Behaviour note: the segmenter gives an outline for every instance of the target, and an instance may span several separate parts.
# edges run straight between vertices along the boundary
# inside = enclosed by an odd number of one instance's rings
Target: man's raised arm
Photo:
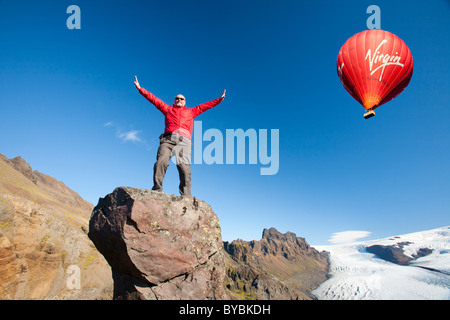
[[[142,96],[143,96],[165,115],[168,111],[170,107],[170,106],[165,103],[161,100],[145,89],[141,87],[138,81],[137,76],[135,76],[135,80],[134,83],[136,87],[139,91]]]
[[[225,96],[226,90],[224,90],[220,98],[207,102],[197,106],[194,108],[192,108],[192,110],[194,118],[200,114],[216,106],[222,102],[224,100]]]

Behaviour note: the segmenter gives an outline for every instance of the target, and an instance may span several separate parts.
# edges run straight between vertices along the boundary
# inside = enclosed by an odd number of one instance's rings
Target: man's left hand
[[[220,98],[221,101],[223,101],[225,97],[226,90],[224,90]]]

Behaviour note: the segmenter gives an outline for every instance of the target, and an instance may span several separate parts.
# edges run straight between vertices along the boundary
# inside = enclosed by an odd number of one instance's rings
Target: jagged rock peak
[[[28,171],[32,171],[31,165],[28,163],[20,156],[20,155],[10,160],[14,164],[18,167],[22,167]]]
[[[246,299],[252,298],[259,299],[311,299],[309,292],[325,280],[328,270],[328,255],[324,252],[319,252],[308,244],[304,238],[298,237],[292,232],[282,234],[276,228],[264,229],[262,239],[249,241],[239,240],[224,243],[224,248],[228,258],[227,263],[227,289],[235,296]]]
[[[272,228],[267,229],[263,229],[262,238],[263,239],[275,239],[283,241],[292,241],[296,242],[297,240],[296,234],[288,231],[284,234],[281,233],[276,229],[272,227]]]
[[[34,182],[36,181],[36,179],[33,175],[33,171],[31,165],[27,163],[20,155],[12,159],[8,159],[5,157],[3,158],[5,161],[10,163],[16,170],[20,172],[26,177]]]

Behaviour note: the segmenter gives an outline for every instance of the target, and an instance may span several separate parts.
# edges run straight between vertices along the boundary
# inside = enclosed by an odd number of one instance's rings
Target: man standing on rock
[[[176,96],[172,107],[170,106],[140,86],[136,75],[134,84],[141,94],[159,110],[165,115],[165,131],[160,137],[160,144],[157,154],[157,160],[154,166],[154,173],[153,177],[154,183],[153,190],[162,192],[163,188],[162,186],[165,174],[171,157],[175,155],[180,180],[179,191],[182,196],[191,196],[191,171],[190,167],[191,151],[191,141],[193,126],[193,119],[200,114],[220,104],[224,99],[226,90],[224,90],[220,98],[201,104],[193,108],[186,108],[186,101],[184,96],[180,94]]]

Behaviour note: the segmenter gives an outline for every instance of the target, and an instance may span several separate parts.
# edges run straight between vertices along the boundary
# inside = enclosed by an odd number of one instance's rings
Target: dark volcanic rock
[[[387,245],[389,246],[381,245],[374,245],[366,247],[366,251],[374,254],[380,258],[389,262],[395,263],[401,265],[408,265],[410,261],[420,258],[432,253],[432,249],[426,248],[421,248],[411,257],[404,254],[403,247],[412,244],[409,242],[400,242],[393,245]]]
[[[432,253],[433,251],[432,249],[428,248],[420,248],[414,255],[413,253],[413,258],[416,259],[426,256]]]
[[[208,204],[195,198],[177,197],[155,191],[125,187],[121,187],[100,200],[90,216],[89,236],[97,248],[104,256],[112,268],[114,283],[114,299],[219,299],[224,298],[223,280],[225,275],[225,269],[220,226],[218,218]]]
[[[392,262],[401,265],[407,265],[412,259],[412,258],[405,255],[402,248],[397,246],[372,245],[366,248],[367,252],[372,253],[376,255],[380,258],[389,262]]]

